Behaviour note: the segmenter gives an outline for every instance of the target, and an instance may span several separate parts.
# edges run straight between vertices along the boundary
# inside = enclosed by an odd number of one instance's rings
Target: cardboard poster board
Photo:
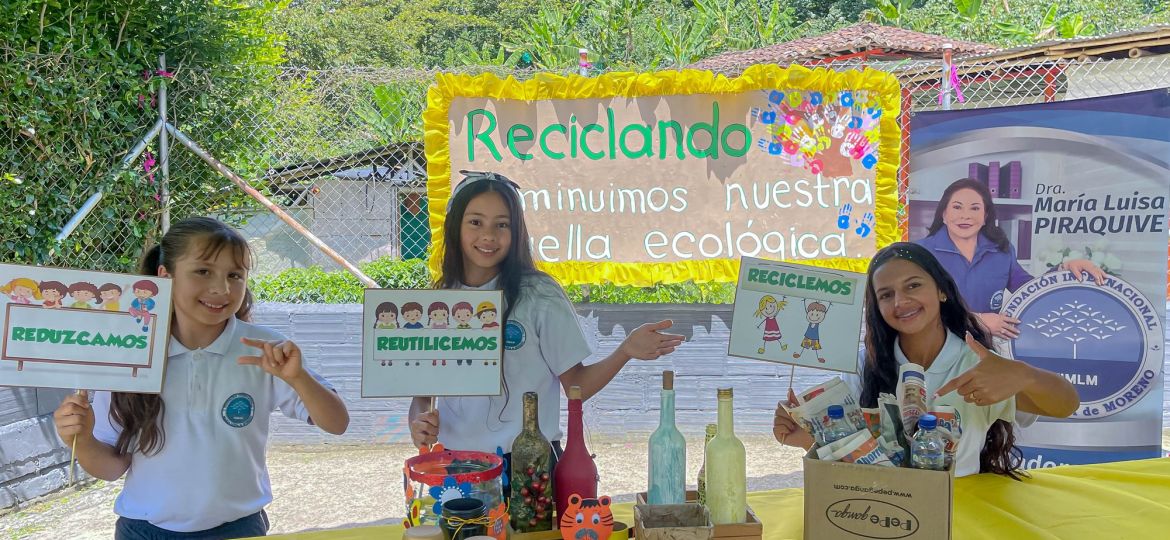
[[[502,308],[502,291],[450,290],[410,290],[366,289],[363,311],[362,397],[455,396],[495,395],[501,394],[502,356],[506,340],[499,323]]]
[[[156,394],[161,391],[169,337],[171,305],[171,279],[158,277],[3,264],[0,268],[0,327],[3,332],[0,344],[0,385],[104,390]]]

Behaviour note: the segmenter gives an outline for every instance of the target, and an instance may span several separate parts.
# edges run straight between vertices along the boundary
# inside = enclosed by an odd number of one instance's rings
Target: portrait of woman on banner
[[[916,242],[929,249],[955,280],[966,303],[977,315],[993,336],[1004,339],[1016,339],[1019,335],[1019,320],[999,314],[1006,293],[1012,292],[1032,279],[1032,275],[1019,264],[1015,248],[999,225],[995,205],[988,187],[978,180],[967,178],[954,181],[944,192],[937,207],[926,237]],[[1105,274],[1100,267],[1086,259],[1064,260],[1055,270],[1072,272],[1081,280],[1086,273],[1099,285],[1104,282]]]

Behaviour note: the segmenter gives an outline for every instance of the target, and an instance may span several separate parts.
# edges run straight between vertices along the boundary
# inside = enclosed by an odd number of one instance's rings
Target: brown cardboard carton
[[[804,457],[804,540],[860,540],[883,539],[924,540],[951,540],[953,494],[953,474],[949,471],[933,471],[899,467],[887,467],[818,460],[814,449]]]
[[[747,509],[747,515],[744,523],[734,524],[714,525],[712,538],[722,540],[760,540],[763,535],[763,526],[757,516],[749,505]],[[698,491],[688,490],[686,494],[686,502],[696,504],[698,500]],[[638,492],[636,496],[636,504],[643,505],[647,504],[647,492]]]

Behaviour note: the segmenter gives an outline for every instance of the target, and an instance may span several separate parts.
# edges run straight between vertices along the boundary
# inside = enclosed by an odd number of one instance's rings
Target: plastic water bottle
[[[946,443],[941,432],[937,430],[937,418],[931,414],[924,414],[919,418],[917,431],[913,437],[911,444],[911,464],[913,468],[935,470],[946,470],[945,455],[945,449]]]
[[[826,445],[849,436],[858,431],[845,419],[843,407],[840,405],[830,405],[827,410],[830,421],[828,426],[824,431],[822,445]]]

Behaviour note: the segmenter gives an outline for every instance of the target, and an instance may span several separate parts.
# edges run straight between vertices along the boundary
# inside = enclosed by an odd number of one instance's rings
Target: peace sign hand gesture
[[[965,338],[967,345],[979,356],[979,363],[962,374],[943,385],[935,392],[935,397],[942,396],[952,391],[956,391],[969,403],[981,406],[987,406],[1003,401],[1016,395],[1031,384],[1032,371],[1020,362],[1005,358],[989,350],[967,333]]]
[[[302,355],[300,349],[294,342],[287,340],[262,340],[244,337],[240,340],[244,344],[261,350],[261,355],[257,356],[251,355],[239,356],[238,365],[255,365],[260,367],[266,372],[283,380],[291,385],[296,380],[305,374],[302,364]]]

